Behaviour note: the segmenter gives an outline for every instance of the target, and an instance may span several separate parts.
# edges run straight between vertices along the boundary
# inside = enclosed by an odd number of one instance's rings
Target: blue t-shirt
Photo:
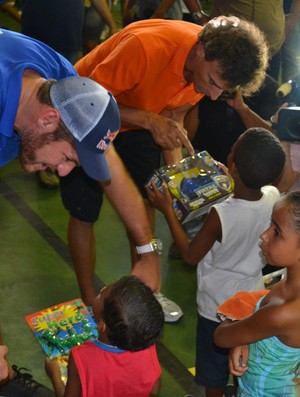
[[[20,139],[18,134],[14,130],[14,124],[20,98],[23,74],[25,70],[33,70],[39,73],[43,77],[47,79],[54,79],[59,80],[77,74],[72,64],[48,46],[36,40],[23,35],[19,33],[3,29],[0,29],[0,47],[1,51],[0,62],[0,167],[1,167],[18,156]]]

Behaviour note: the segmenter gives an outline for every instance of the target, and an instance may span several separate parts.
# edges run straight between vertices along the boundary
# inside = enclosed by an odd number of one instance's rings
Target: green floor
[[[9,361],[22,367],[30,368],[34,377],[40,382],[50,387],[50,383],[43,370],[44,354],[24,320],[25,315],[47,307],[79,296],[79,292],[69,256],[66,240],[68,216],[62,205],[59,190],[46,190],[38,186],[35,175],[24,175],[17,160],[0,169],[0,263],[1,285],[0,293],[1,309],[0,316],[2,332],[6,343],[10,347]],[[189,393],[195,396],[203,396],[203,391],[196,386],[188,369],[194,367],[195,353],[195,335],[196,307],[195,300],[196,278],[195,269],[190,268],[181,261],[170,261],[167,256],[167,249],[171,240],[169,232],[163,217],[158,213],[157,220],[156,235],[164,241],[165,249],[162,258],[163,293],[178,303],[183,310],[185,316],[176,324],[166,324],[162,340],[158,348],[159,356],[163,372],[160,396],[167,397],[182,397]],[[122,224],[108,202],[105,202],[100,218],[96,226],[97,244],[97,277],[95,281],[98,285],[109,283],[129,272],[130,263],[127,239]]]

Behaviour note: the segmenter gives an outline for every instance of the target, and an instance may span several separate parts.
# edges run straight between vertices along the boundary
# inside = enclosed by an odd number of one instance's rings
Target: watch
[[[197,12],[193,12],[192,15],[192,19],[194,22],[198,22],[202,19],[203,19],[204,16],[202,10],[201,10]]]
[[[150,252],[156,252],[159,256],[162,252],[163,246],[163,244],[161,240],[157,238],[152,238],[154,239],[150,240],[149,244],[147,244],[142,246],[138,246],[137,245],[136,250],[138,254],[142,254]]]
[[[277,129],[278,124],[276,123],[275,123],[274,119],[274,115],[273,115],[270,117],[271,127],[275,132]]]

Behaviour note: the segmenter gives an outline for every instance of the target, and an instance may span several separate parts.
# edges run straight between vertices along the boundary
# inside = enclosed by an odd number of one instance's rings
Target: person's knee
[[[74,217],[70,216],[69,223],[69,229],[72,228],[74,228],[88,231],[92,230],[94,226],[94,222],[87,222]]]

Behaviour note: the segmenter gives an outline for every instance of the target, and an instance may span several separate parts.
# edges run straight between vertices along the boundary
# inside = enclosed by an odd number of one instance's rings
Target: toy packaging
[[[162,183],[165,182],[173,198],[173,207],[178,220],[183,224],[195,218],[208,212],[211,205],[221,201],[228,197],[233,190],[232,180],[226,174],[217,167],[214,160],[207,151],[202,151],[192,156],[186,157],[177,164],[162,167],[155,172],[147,184],[151,187],[151,182],[154,181],[159,190],[161,189]]]
[[[26,316],[25,319],[37,339],[41,345],[44,351],[49,358],[57,357],[63,380],[66,375],[66,370],[68,359],[68,354],[71,348],[84,342],[97,339],[98,335],[97,326],[92,316],[81,299],[77,298],[60,304],[55,305],[32,314]]]

